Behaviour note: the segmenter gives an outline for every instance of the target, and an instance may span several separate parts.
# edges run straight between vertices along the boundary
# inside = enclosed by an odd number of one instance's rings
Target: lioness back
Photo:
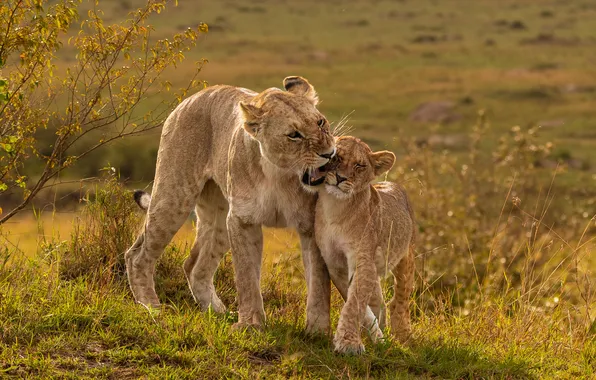
[[[237,106],[240,101],[248,101],[257,94],[253,92],[242,88],[223,85],[217,85],[205,89],[186,99],[170,114],[163,126],[156,170],[156,182],[164,176],[177,175],[181,180],[192,181],[196,180],[193,174],[206,172],[221,184],[225,184],[226,171],[228,156],[228,149],[235,130],[242,127],[242,123]]]

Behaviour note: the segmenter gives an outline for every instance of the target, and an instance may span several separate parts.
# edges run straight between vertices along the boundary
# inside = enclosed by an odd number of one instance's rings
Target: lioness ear
[[[394,163],[396,158],[392,152],[388,151],[378,151],[380,152],[375,152],[371,154],[371,158],[373,162],[374,168],[374,173],[376,177],[390,170]]]
[[[241,101],[239,104],[243,114],[244,120],[243,128],[253,137],[257,135],[260,130],[261,126],[261,119],[265,112],[260,108],[251,104],[247,103]]]
[[[318,102],[318,97],[316,92],[314,88],[305,78],[298,76],[289,76],[284,79],[283,84],[284,88],[289,92],[298,95],[304,96],[310,100],[316,105]]]

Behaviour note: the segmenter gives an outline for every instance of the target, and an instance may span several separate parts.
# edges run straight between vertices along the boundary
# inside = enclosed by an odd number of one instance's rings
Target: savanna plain
[[[164,38],[204,21],[209,27],[177,67],[162,73],[173,88],[185,87],[195,68],[191,63],[206,58],[198,78],[211,84],[231,84],[258,90],[279,86],[286,75],[307,77],[320,94],[320,109],[340,131],[360,137],[374,148],[394,150],[398,160],[386,178],[407,187],[417,216],[416,283],[411,309],[413,336],[404,344],[389,339],[377,345],[366,340],[366,352],[360,356],[335,355],[330,337],[308,335],[304,332],[306,291],[299,242],[292,230],[266,229],[261,285],[268,321],[263,331],[232,331],[236,307],[233,266],[229,252],[221,263],[215,277],[216,290],[230,310],[224,315],[200,310],[192,298],[181,267],[194,239],[192,215],[157,263],[156,287],[164,308],[152,311],[135,304],[127,285],[123,255],[141,227],[144,216],[132,199],[132,188],[151,188],[159,139],[159,128],[114,142],[93,152],[62,173],[16,216],[0,226],[0,377],[31,378],[552,378],[596,378],[596,106],[596,4],[592,1],[527,0],[413,1],[313,0],[205,1],[178,0],[150,19],[153,39]],[[92,9],[102,9],[105,24],[122,22],[128,13],[145,4],[139,0],[103,0],[78,4],[79,20],[84,20]],[[58,71],[71,63],[75,48],[67,42],[67,35],[55,61]],[[5,213],[20,200],[18,194],[0,193],[0,205]],[[343,301],[334,289],[332,296],[332,322],[335,327]],[[160,101],[157,93],[134,112],[143,113]],[[383,282],[386,300],[393,294],[390,281]],[[27,176],[35,179],[40,167],[29,166]],[[39,137],[40,144],[51,137],[51,128]]]

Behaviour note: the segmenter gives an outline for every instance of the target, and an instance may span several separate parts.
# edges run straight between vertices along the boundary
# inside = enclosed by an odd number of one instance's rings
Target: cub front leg
[[[348,254],[348,262],[350,277],[347,301],[342,309],[336,333],[334,339],[334,344],[336,352],[351,354],[359,354],[365,351],[361,340],[359,327],[372,319],[376,319],[368,305],[371,296],[375,289],[375,282],[378,281],[376,266],[373,259],[374,255],[374,249],[368,249],[361,252]],[[372,328],[379,329],[376,323]]]
[[[305,269],[305,275],[307,283],[306,329],[307,333],[321,333],[328,334],[330,331],[330,310],[331,282],[329,272],[318,246],[313,235],[308,233],[300,233],[300,241],[301,245],[303,262]]]
[[[266,320],[260,288],[260,279],[263,242],[262,230],[260,225],[248,224],[243,223],[240,219],[230,213],[227,218],[227,226],[235,272],[235,280],[238,297],[238,321],[233,328],[256,327],[258,328],[262,327]]]

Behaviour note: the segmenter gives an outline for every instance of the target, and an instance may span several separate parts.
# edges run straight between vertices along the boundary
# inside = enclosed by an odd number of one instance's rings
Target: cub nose
[[[336,184],[339,185],[339,184],[347,179],[346,177],[343,177],[337,173],[336,172],[335,178],[336,176]]]
[[[336,148],[334,147],[331,152],[325,153],[324,154],[318,153],[319,156],[323,158],[330,159],[335,156],[336,152]]]

